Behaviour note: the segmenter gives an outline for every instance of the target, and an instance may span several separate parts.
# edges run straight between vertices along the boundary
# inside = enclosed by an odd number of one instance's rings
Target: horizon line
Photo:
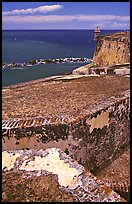
[[[87,29],[89,28],[79,28],[81,29],[77,28],[71,29],[70,28],[62,29],[64,28],[57,29],[51,28],[47,29],[49,28],[45,29],[40,28],[36,29],[37,28],[33,29],[19,29],[13,28],[15,29],[2,29],[2,31],[6,31],[15,30],[95,30],[95,28]],[[130,30],[130,28],[126,29],[127,28],[121,29],[110,29],[112,28],[107,29],[109,28],[105,29],[104,28],[99,30]]]

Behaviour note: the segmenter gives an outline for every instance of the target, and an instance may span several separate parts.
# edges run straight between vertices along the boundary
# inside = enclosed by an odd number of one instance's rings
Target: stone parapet
[[[3,189],[2,196],[3,202],[17,202],[15,201],[24,202],[44,201],[51,202],[53,201],[60,202],[68,201],[73,202],[77,201],[80,202],[125,202],[125,199],[121,198],[121,196],[116,193],[103,182],[93,175],[81,165],[80,165],[63,152],[60,148],[51,148],[44,150],[30,150],[8,151],[3,151],[2,156],[3,184]],[[51,185],[54,183],[54,186]],[[47,182],[47,178],[49,179]]]
[[[129,144],[130,140],[130,123],[129,119],[130,109],[130,94],[128,90],[117,97],[112,97],[107,100],[101,102],[87,107],[87,109],[81,111],[79,115],[74,116],[63,115],[63,117],[35,118],[24,118],[11,120],[3,121],[2,134],[3,135],[2,146],[3,150],[26,149],[37,149],[53,147],[58,147],[69,154],[73,158],[80,163],[86,167],[91,171],[95,172],[99,169],[104,167],[114,160],[117,156],[121,154],[123,150]]]

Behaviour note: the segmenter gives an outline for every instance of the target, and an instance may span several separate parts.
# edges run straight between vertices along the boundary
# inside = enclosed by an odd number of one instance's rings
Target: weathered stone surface
[[[78,79],[67,81],[62,80],[56,81],[53,80],[45,82],[46,81],[39,81],[32,83],[20,85],[16,85],[5,88],[2,89],[2,120],[18,118],[38,117],[51,118],[56,115],[56,118],[62,117],[66,115],[71,116],[79,113],[83,109],[87,106],[92,104],[97,103],[110,97],[118,95],[124,91],[130,89],[130,79],[122,76],[119,77],[115,76],[104,76],[98,77],[83,77]]]
[[[37,149],[53,147],[60,147],[64,151],[66,151],[69,155],[87,168],[94,173],[100,169],[105,167],[121,154],[129,144],[130,138],[130,125],[129,116],[130,110],[129,91],[128,91],[117,97],[108,99],[97,104],[92,105],[82,110],[79,115],[72,117],[67,116],[64,120],[57,118],[56,120],[55,118],[40,120],[44,118],[38,118],[33,120],[33,118],[25,120],[25,126],[21,127],[21,124],[18,128],[8,126],[9,121],[4,121],[3,128],[3,150],[26,149]],[[34,121],[34,126],[29,122]],[[27,127],[27,124],[31,124],[32,125]]]
[[[128,201],[130,201],[130,146],[124,153],[115,160],[107,167],[103,169],[102,170],[97,172],[96,175],[99,179],[104,180],[105,183],[115,191],[119,193],[122,196]]]
[[[130,88],[129,79],[125,77],[109,76],[99,76],[90,77],[89,74],[94,73],[96,68],[97,74],[113,74],[115,69],[115,74],[130,74],[130,32],[102,36],[98,37],[96,49],[94,54],[93,63],[81,67],[73,71],[74,75],[62,76],[56,76],[49,78],[18,85],[6,87],[2,91],[2,150],[14,150],[12,151],[3,151],[2,163],[3,167],[2,194],[3,202],[18,201],[37,201],[48,202],[55,201],[59,202],[70,201],[89,202],[93,201],[100,202],[120,202],[124,201],[118,194],[112,191],[113,189],[120,193],[129,193],[130,185],[129,181],[130,173],[127,166],[122,162],[123,153],[129,145],[130,139],[130,95],[129,90]],[[100,180],[93,176],[90,172],[95,175],[99,175]],[[114,68],[110,64],[116,64]],[[131,156],[128,154],[128,162]],[[39,149],[52,148],[45,150]],[[58,147],[62,149],[55,149]],[[24,149],[31,149],[27,151]],[[65,155],[62,150],[67,154]]]
[[[87,65],[85,65],[80,67],[73,70],[72,73],[74,75],[88,75],[89,73],[89,69],[91,65],[89,64]]]
[[[113,63],[118,64],[122,64],[128,62],[130,62],[130,32],[123,32],[119,33],[111,34],[103,36],[98,36],[98,38],[96,42],[96,47],[93,58],[93,62],[98,65],[101,66],[113,64]]]
[[[50,149],[35,151],[37,150],[30,150],[8,151],[3,151],[2,156],[2,167],[3,171],[2,188],[2,196],[3,202],[8,202],[17,201],[21,202],[46,201],[50,202],[53,201],[64,202],[68,201],[72,202],[76,201],[83,202],[122,202],[126,201],[111,189],[105,185],[105,183],[98,179],[82,166],[68,156],[59,149],[55,148],[50,148]]]
[[[129,78],[112,76],[102,76],[100,77],[80,77],[82,78],[66,81],[63,80],[46,82],[42,81],[31,83],[24,85],[16,85],[3,90],[2,106],[3,110],[2,133],[2,150],[9,150],[36,149],[38,150],[48,148],[59,147],[72,158],[81,164],[95,175],[101,169],[106,167],[110,164],[124,152],[130,141],[130,123],[129,119],[130,109],[130,91],[129,93],[130,83]],[[82,192],[82,188],[79,188],[80,202],[81,200]],[[19,178],[19,172],[17,179],[15,176],[15,172],[13,174],[17,181]]]
[[[126,75],[126,74],[130,75],[130,64],[128,65],[126,64],[130,63],[130,32],[122,32],[118,33],[110,34],[102,36],[101,35],[97,37],[96,42],[96,46],[93,57],[92,63],[85,65],[74,70],[73,70],[72,74],[75,75],[88,75],[86,74],[100,75],[109,74],[107,75],[113,74],[117,74]],[[110,68],[108,67],[112,65],[116,68],[112,67]],[[117,68],[116,66],[120,65]],[[120,66],[121,64],[123,67]],[[126,65],[126,67],[123,66]],[[125,68],[125,70],[122,69]],[[116,70],[119,69],[121,70]]]

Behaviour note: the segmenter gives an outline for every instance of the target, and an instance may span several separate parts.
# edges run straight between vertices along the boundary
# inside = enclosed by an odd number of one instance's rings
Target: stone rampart
[[[73,158],[92,172],[94,173],[100,169],[105,167],[121,154],[129,143],[130,139],[130,124],[129,120],[130,108],[130,98],[129,91],[126,91],[116,98],[112,97],[107,100],[101,102],[87,107],[87,109],[81,111],[81,113],[75,117],[70,116],[66,115],[62,117],[52,118],[54,117],[45,118],[41,117],[35,118],[28,118],[8,120],[3,121],[2,128],[2,134],[3,138],[2,143],[2,150],[37,149],[55,147],[59,147]]]
[[[102,181],[98,179],[82,166],[65,154],[61,149],[57,148],[51,148],[44,150],[29,150],[7,151],[3,151],[2,156],[2,167],[3,173],[2,186],[3,184],[2,201],[5,202],[43,202],[68,202],[66,201],[73,202],[125,202],[125,199],[121,198],[121,196],[115,192],[110,188]]]
[[[122,33],[117,33],[109,35],[102,36],[98,36],[96,43],[96,47],[93,58],[93,62],[99,66],[103,66],[113,64],[122,64],[130,62],[130,32],[120,32]]]

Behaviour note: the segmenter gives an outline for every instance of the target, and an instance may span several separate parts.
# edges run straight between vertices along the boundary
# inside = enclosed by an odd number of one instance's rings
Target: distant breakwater
[[[76,58],[70,57],[72,58],[68,58],[52,59],[42,59],[36,60],[34,59],[27,62],[23,62],[15,63],[14,62],[10,63],[3,63],[2,65],[2,69],[7,68],[14,68],[28,66],[34,66],[42,64],[56,63],[54,64],[61,63],[72,63],[77,62],[75,63],[80,62],[91,63],[92,61],[92,59],[84,57],[85,58]]]

